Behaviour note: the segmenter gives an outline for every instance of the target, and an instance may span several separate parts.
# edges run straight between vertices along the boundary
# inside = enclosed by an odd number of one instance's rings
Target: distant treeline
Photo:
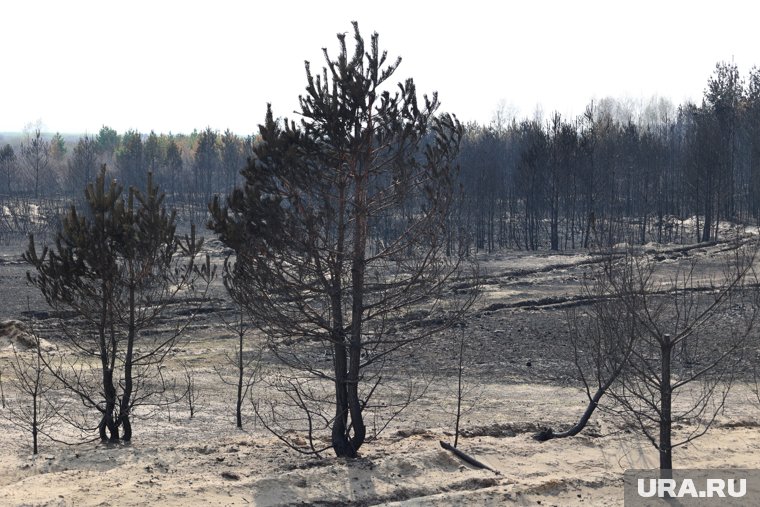
[[[685,104],[676,108],[664,101],[654,101],[637,111],[611,99],[590,104],[581,118],[565,119],[556,114],[549,118],[509,122],[497,121],[488,126],[470,125],[461,153],[463,199],[459,220],[473,233],[474,248],[490,252],[502,248],[562,250],[568,248],[614,245],[619,242],[638,243],[672,241],[708,241],[716,238],[719,221],[756,224],[760,213],[760,69],[754,67],[745,82],[734,64],[719,63],[707,84],[701,105]],[[681,220],[692,217],[686,230]]]
[[[451,230],[468,231],[472,250],[490,252],[505,248],[558,250],[629,243],[709,241],[716,238],[719,221],[756,224],[760,215],[760,69],[754,67],[745,81],[735,64],[719,63],[708,81],[701,105],[686,103],[676,107],[661,99],[637,108],[609,99],[591,103],[580,118],[563,118],[558,114],[521,121],[499,117],[489,125],[468,124],[460,155],[462,195],[458,208],[451,211]],[[142,134],[133,130],[120,134],[104,125],[96,136],[83,136],[75,143],[67,143],[59,133],[47,139],[38,130],[27,132],[20,144],[0,146],[0,197],[80,197],[87,182],[93,180],[100,165],[105,163],[123,184],[144,187],[149,170],[173,204],[206,205],[215,193],[225,195],[241,181],[239,175],[257,138],[207,129],[187,135]]]
[[[105,164],[124,186],[145,187],[148,172],[154,173],[154,179],[168,195],[171,203],[207,203],[215,193],[225,193],[234,186],[251,150],[254,136],[242,137],[228,130],[222,134],[209,128],[186,135],[158,134],[152,131],[147,135],[131,130],[121,134],[106,125],[94,136],[82,136],[72,145],[67,144],[62,135],[57,133],[47,140],[38,129],[27,133],[16,146],[6,144],[0,148],[0,196],[63,197],[80,197],[87,183],[94,180],[101,165]]]

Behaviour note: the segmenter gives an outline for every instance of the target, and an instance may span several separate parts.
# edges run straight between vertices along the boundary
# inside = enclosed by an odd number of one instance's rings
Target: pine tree
[[[208,203],[214,190],[220,186],[217,180],[219,173],[220,160],[218,142],[218,133],[208,127],[199,134],[195,145],[193,171],[194,169],[194,193],[199,196],[204,204]]]
[[[48,170],[50,159],[50,143],[43,138],[39,129],[35,129],[33,136],[29,136],[26,143],[22,143],[21,148],[22,157],[33,180],[34,184],[34,198],[39,197],[40,191],[40,182],[49,177]]]
[[[142,140],[142,136],[138,131],[130,130],[125,133],[121,139],[121,143],[115,153],[115,157],[116,165],[119,171],[121,180],[126,188],[133,186],[137,188],[144,188],[147,171],[145,163],[144,148]]]
[[[144,193],[131,188],[125,200],[123,187],[114,182],[106,183],[106,170],[104,165],[95,182],[88,185],[85,194],[86,208],[82,213],[73,205],[64,217],[53,249],[44,248],[39,255],[32,235],[24,258],[35,270],[27,274],[29,281],[41,291],[46,300],[53,308],[73,312],[77,318],[61,321],[63,332],[75,351],[85,358],[97,358],[100,371],[80,367],[78,356],[71,356],[68,367],[51,367],[58,379],[90,408],[100,411],[99,433],[101,440],[130,441],[132,434],[131,415],[135,405],[148,403],[161,387],[149,387],[147,380],[158,375],[158,367],[179,336],[180,328],[167,334],[140,334],[144,330],[151,327],[167,305],[199,277],[209,282],[212,276],[208,259],[205,265],[195,265],[203,240],[196,239],[194,231],[182,241],[175,234],[175,214],[167,212],[163,205],[164,195],[152,183],[151,174]],[[140,353],[134,347],[140,343]]]
[[[97,171],[97,148],[96,141],[92,138],[86,135],[81,137],[73,149],[72,154],[68,161],[69,184],[72,185],[66,189],[76,193],[81,189],[85,187],[90,182]]]
[[[0,151],[0,177],[2,177],[2,183],[8,195],[10,196],[12,191],[12,180],[16,177],[17,167],[17,158],[11,144],[6,144]]]
[[[368,49],[354,22],[355,52],[349,54],[344,34],[339,34],[340,54],[332,61],[325,50],[327,68],[315,77],[306,63],[307,93],[300,98],[302,123],[276,122],[270,106],[252,157],[243,173],[245,186],[234,191],[223,208],[217,197],[211,205],[212,219],[210,225],[236,254],[235,262],[227,262],[226,284],[234,300],[243,304],[269,338],[270,349],[297,372],[277,385],[305,415],[310,449],[291,444],[305,452],[321,452],[312,436],[321,420],[332,437],[332,447],[337,456],[354,457],[368,436],[363,413],[389,373],[392,355],[452,323],[464,305],[438,315],[429,327],[394,332],[392,322],[403,322],[406,314],[438,299],[448,280],[457,272],[459,257],[445,257],[444,227],[456,186],[456,158],[463,129],[453,116],[436,114],[439,104],[436,94],[419,104],[412,79],[400,84],[395,94],[382,88],[401,62],[387,63],[387,54],[379,50],[377,33],[372,36]],[[332,357],[332,372],[319,364],[319,358]],[[271,428],[276,421],[263,421]]]

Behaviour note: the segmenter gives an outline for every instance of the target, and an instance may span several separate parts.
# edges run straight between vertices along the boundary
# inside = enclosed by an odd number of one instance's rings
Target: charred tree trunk
[[[476,467],[476,468],[489,470],[497,475],[500,475],[500,472],[485,464],[476,459],[453,446],[443,441],[438,441],[442,448],[451,452],[458,457],[469,464]]]
[[[113,381],[113,371],[110,367],[106,367],[103,371],[103,380],[104,392],[106,400],[102,418],[98,428],[101,441],[106,441],[115,442],[119,440],[119,433],[118,426],[114,417],[116,406],[116,390]]]
[[[98,428],[100,439],[104,442],[108,441],[115,442],[119,440],[118,426],[114,417],[117,399],[116,390],[113,379],[113,370],[116,357],[117,343],[113,325],[112,310],[108,302],[111,296],[110,280],[104,278],[101,283],[103,301],[100,309],[99,336],[99,344],[102,374],[103,392],[105,399],[105,405]]]
[[[352,435],[346,432],[346,439],[349,443],[350,453],[345,457],[356,457],[358,450],[364,442],[366,433],[362,412],[363,408],[359,396],[358,389],[362,344],[362,320],[364,309],[363,303],[368,221],[366,187],[366,175],[364,165],[359,161],[356,170],[356,214],[353,235],[353,248],[351,266],[352,294],[351,323],[348,374],[345,387],[350,418]]]
[[[705,212],[703,228],[701,242],[707,242],[711,240],[712,218],[712,202],[710,193],[708,191],[705,204]]]
[[[338,457],[352,457],[354,453],[351,448],[351,444],[347,437],[348,429],[348,420],[349,410],[348,395],[346,387],[347,381],[347,364],[348,360],[346,348],[344,343],[336,341],[334,345],[334,362],[336,397],[336,411],[332,429],[332,443],[333,449]]]
[[[349,419],[349,395],[347,387],[348,381],[349,359],[344,326],[343,305],[343,288],[341,284],[344,257],[346,226],[343,219],[346,207],[345,185],[339,185],[338,209],[340,217],[337,228],[337,260],[332,277],[332,284],[330,290],[330,295],[332,311],[332,335],[334,362],[334,378],[336,394],[335,418],[333,423],[331,439],[334,452],[339,457],[352,457],[356,455],[348,436],[350,432]]]
[[[583,430],[587,424],[597,407],[602,397],[617,380],[625,369],[634,346],[634,340],[632,339],[627,342],[624,355],[607,379],[598,388],[594,395],[592,396],[586,409],[577,423],[572,427],[564,431],[555,433],[551,428],[547,428],[533,435],[534,439],[541,442],[557,438],[563,438],[575,436]]]
[[[550,233],[551,251],[559,251],[559,203],[558,196],[555,195],[552,202],[550,226]]]
[[[665,334],[661,342],[661,365],[660,396],[659,453],[661,470],[672,470],[672,444],[671,440],[672,422],[672,409],[671,405],[672,399],[671,376],[671,359],[673,344],[670,335]]]
[[[242,411],[243,397],[244,367],[243,357],[244,337],[242,317],[241,313],[241,326],[239,334],[238,359],[238,380],[237,387],[236,410],[236,424],[237,428],[242,429]]]
[[[109,365],[107,369],[107,379],[105,389],[107,401],[106,406],[105,423],[110,435],[109,442],[117,442],[120,437],[117,416],[117,411],[118,401],[116,385],[114,382],[114,370],[115,368],[118,343],[116,337],[113,321],[111,316],[109,327],[110,352],[109,361]]]
[[[132,373],[134,353],[134,343],[136,338],[135,311],[135,285],[133,281],[129,288],[129,319],[127,349],[124,361],[124,389],[120,404],[119,422],[123,427],[123,431],[122,440],[126,442],[131,440],[132,432],[130,418],[131,400],[133,388],[133,382]]]
[[[38,454],[38,395],[39,383],[40,371],[38,368],[36,382],[32,396],[33,407],[32,422],[33,455]],[[37,345],[39,354],[39,342]],[[39,368],[39,363],[37,367]]]
[[[334,362],[334,378],[336,394],[335,418],[333,424],[331,437],[333,449],[338,457],[351,457],[355,455],[347,436],[350,428],[348,424],[349,408],[347,384],[348,376],[348,354],[346,346],[342,310],[341,291],[337,277],[333,283],[332,305],[333,319],[333,327],[332,334]]]
[[[534,439],[541,442],[547,441],[553,439],[571,437],[580,433],[586,426],[591,417],[598,406],[599,402],[609,388],[615,381],[622,370],[622,364],[621,367],[609,380],[599,387],[590,400],[586,409],[577,423],[567,430],[560,432],[555,432],[550,428],[545,429],[533,435]]]
[[[595,214],[592,210],[588,215],[585,232],[583,244],[583,248],[585,249],[589,248],[589,243],[591,234],[595,229]]]

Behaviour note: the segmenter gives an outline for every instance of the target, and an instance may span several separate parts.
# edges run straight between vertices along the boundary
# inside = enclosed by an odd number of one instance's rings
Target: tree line
[[[148,173],[152,173],[156,184],[166,191],[172,204],[185,203],[196,204],[209,202],[214,194],[229,192],[239,181],[239,173],[252,152],[253,136],[244,137],[227,130],[222,133],[209,128],[189,134],[158,134],[153,131],[146,135],[132,129],[120,134],[112,128],[104,125],[96,135],[83,135],[70,147],[61,133],[57,133],[49,139],[37,128],[25,133],[17,146],[6,142],[0,149],[0,196],[44,198],[55,197],[77,197],[83,188],[97,176],[101,165],[105,164],[120,183],[126,187],[145,188]]]
[[[708,82],[700,105],[688,103],[675,108],[663,100],[654,100],[639,112],[610,99],[590,103],[581,117],[569,119],[555,113],[547,120],[537,118],[507,123],[502,118],[487,126],[469,125],[461,150],[461,179],[464,189],[460,218],[472,233],[473,250],[490,252],[502,248],[559,250],[626,243],[711,241],[718,237],[720,221],[755,223],[760,213],[760,71],[754,67],[745,81],[735,64],[718,63]]]
[[[718,62],[699,105],[688,103],[675,107],[665,100],[655,100],[638,111],[610,98],[591,103],[579,118],[566,118],[557,113],[549,117],[506,121],[502,115],[489,125],[466,124],[459,160],[462,194],[449,221],[450,227],[470,231],[470,250],[490,252],[500,249],[561,250],[627,243],[709,241],[717,238],[720,221],[751,223],[760,217],[760,70],[754,67],[744,80],[735,64]],[[145,134],[132,130],[120,134],[104,125],[95,136],[82,136],[70,150],[60,133],[47,140],[38,129],[28,133],[18,147],[6,143],[0,150],[0,196],[77,196],[105,162],[125,187],[143,188],[149,171],[173,204],[194,204],[204,207],[214,196],[227,194],[242,180],[240,174],[259,139],[257,135],[242,137],[228,130],[222,133],[209,128],[186,135]]]

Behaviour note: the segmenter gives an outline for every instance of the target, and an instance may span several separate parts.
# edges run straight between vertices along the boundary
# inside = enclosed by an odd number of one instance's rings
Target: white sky
[[[757,22],[760,4],[749,1],[617,1],[549,0],[437,2],[408,0],[348,1],[180,1],[155,0],[105,1],[16,0],[0,4],[2,23],[0,31],[0,131],[21,131],[26,124],[41,119],[45,132],[96,133],[104,123],[121,132],[132,127],[143,132],[190,132],[194,128],[230,129],[243,135],[253,132],[264,117],[266,102],[272,102],[276,116],[294,116],[298,96],[305,88],[303,60],[311,60],[313,69],[322,69],[322,47],[337,53],[336,33],[351,31],[350,20],[357,20],[366,40],[374,30],[392,59],[400,55],[404,60],[393,82],[412,76],[420,93],[437,90],[445,110],[455,113],[463,121],[489,122],[500,102],[517,109],[519,116],[532,116],[539,103],[546,114],[555,110],[570,116],[580,114],[591,99],[609,96],[647,99],[655,94],[679,103],[699,100],[717,61],[735,61],[745,76],[760,60]]]

